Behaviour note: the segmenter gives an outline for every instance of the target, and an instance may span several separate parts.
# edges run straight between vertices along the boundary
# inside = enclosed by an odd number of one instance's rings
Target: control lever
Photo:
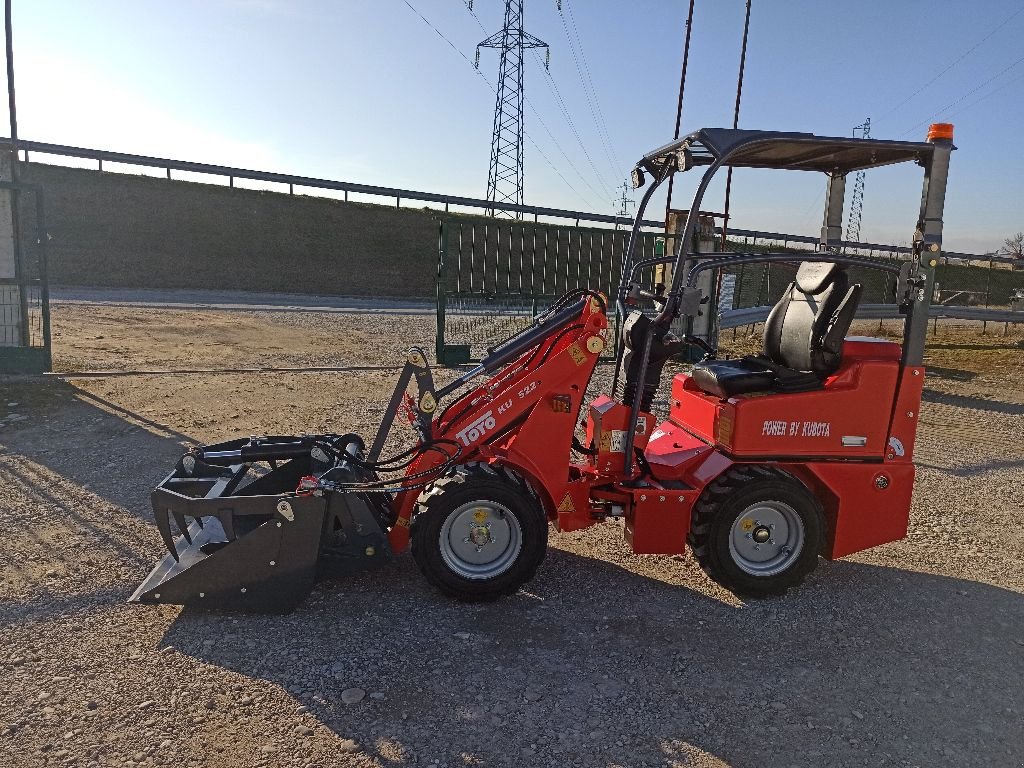
[[[698,347],[705,352],[705,357],[700,361],[703,362],[714,359],[718,351],[706,341],[696,336],[685,334],[683,339],[687,344]]]
[[[641,299],[649,300],[655,303],[659,308],[663,308],[667,302],[667,298],[659,293],[650,292],[643,289],[636,285],[632,285],[626,297],[626,303],[633,305],[638,304]]]

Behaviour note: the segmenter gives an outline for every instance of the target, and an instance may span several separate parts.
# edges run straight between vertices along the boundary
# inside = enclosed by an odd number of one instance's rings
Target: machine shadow
[[[923,402],[939,403],[967,409],[978,410],[1002,414],[1019,416],[1024,414],[1024,404],[969,396],[952,394],[925,388],[922,395]]]
[[[734,766],[755,765],[1007,764],[1024,754],[1017,719],[1024,710],[1023,596],[1008,590],[964,580],[850,562],[825,563],[803,587],[784,598],[743,604],[720,599],[689,559],[657,558],[677,584],[642,575],[609,562],[553,549],[528,591],[488,605],[460,604],[440,597],[420,579],[411,558],[403,555],[388,569],[320,587],[295,615],[267,619],[182,612],[169,629],[163,641],[200,661],[280,685],[341,738],[354,739],[380,764],[584,765],[588,766],[684,764],[708,753]],[[376,695],[350,706],[341,702],[341,691],[356,686]],[[681,577],[708,593],[680,585]]]
[[[147,574],[160,553],[160,541],[152,521],[148,494],[160,478],[154,471],[163,472],[178,458],[189,437],[56,378],[11,378],[0,381],[4,402],[15,402],[20,421],[5,424],[0,434],[0,480],[9,503],[0,512],[8,552],[22,553],[3,567],[15,587],[2,598],[0,622],[51,618],[91,606],[126,599],[135,583]],[[21,519],[31,509],[30,518]]]

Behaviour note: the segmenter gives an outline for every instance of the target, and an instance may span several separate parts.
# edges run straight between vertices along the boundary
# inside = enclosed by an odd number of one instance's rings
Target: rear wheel
[[[710,484],[695,506],[689,542],[699,562],[712,579],[739,595],[754,597],[780,595],[800,583],[816,566],[824,538],[823,514],[818,500],[793,476],[777,468],[751,465],[734,467]]]
[[[522,479],[510,470],[495,468],[485,463],[461,466],[453,473],[437,481],[418,498],[412,522],[411,535],[412,555],[427,580],[449,596],[468,601],[486,601],[513,593],[533,577],[546,552],[548,526],[542,506]]]

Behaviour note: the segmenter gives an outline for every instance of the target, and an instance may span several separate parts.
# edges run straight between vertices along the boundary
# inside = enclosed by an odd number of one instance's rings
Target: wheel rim
[[[804,545],[805,531],[802,519],[793,507],[783,502],[766,500],[758,502],[746,508],[734,521],[729,540],[730,553],[736,565],[747,574],[760,577],[776,576],[791,566],[799,557]]]
[[[461,577],[472,580],[493,579],[506,571],[513,565],[522,547],[522,535],[519,522],[507,507],[495,502],[482,500],[465,503],[449,514],[442,527],[439,539],[441,556],[447,566]]]

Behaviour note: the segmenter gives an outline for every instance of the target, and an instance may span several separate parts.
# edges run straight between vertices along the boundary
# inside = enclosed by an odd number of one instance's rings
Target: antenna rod
[[[751,0],[746,0],[746,12],[742,42],[740,63],[734,112],[733,129],[737,129],[739,118],[746,57],[751,7]],[[732,166],[728,166],[722,227],[721,248],[724,252],[726,247],[730,210],[731,187],[733,171]]]
[[[677,106],[677,110],[673,140],[678,140],[680,133],[683,102],[688,63],[695,0],[689,0],[689,6],[687,18],[685,25],[686,29],[680,82]],[[671,203],[674,178],[674,174],[669,180],[666,203],[665,218],[667,224]]]

